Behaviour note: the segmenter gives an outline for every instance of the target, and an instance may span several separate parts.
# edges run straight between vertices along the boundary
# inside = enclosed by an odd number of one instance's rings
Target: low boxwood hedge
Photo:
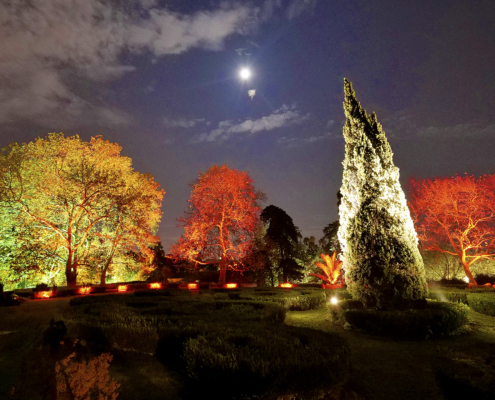
[[[478,312],[486,315],[495,316],[495,294],[491,293],[467,293],[467,300],[469,307]]]
[[[345,341],[336,335],[308,329],[288,327],[283,324],[286,310],[281,304],[269,301],[229,300],[218,300],[213,296],[166,296],[120,295],[113,295],[75,298],[71,301],[73,316],[67,323],[71,333],[97,351],[107,351],[111,348],[126,351],[133,351],[154,355],[163,363],[187,375],[191,381],[186,387],[197,388],[198,393],[190,393],[191,397],[207,391],[214,393],[214,398],[241,398],[252,395],[263,397],[270,396],[299,395],[305,398],[331,390],[347,381],[349,373],[349,350]]]
[[[381,311],[363,308],[359,301],[352,300],[340,302],[335,306],[330,307],[331,314],[335,322],[350,327],[360,329],[370,334],[391,336],[399,338],[414,339],[426,339],[433,336],[443,336],[457,333],[468,322],[467,315],[468,309],[465,305],[428,301],[424,309],[414,309],[387,311]]]
[[[295,311],[303,311],[315,309],[325,303],[327,298],[324,289],[315,290],[310,288],[301,290],[297,289],[270,288],[270,289],[259,288],[252,291],[245,291],[241,293],[240,299],[248,299],[256,301],[267,301],[276,303],[282,305],[286,310]]]
[[[220,331],[210,331],[187,340],[184,344],[183,357],[188,376],[194,382],[188,387],[200,389],[197,394],[206,392],[215,393],[215,398],[229,399],[238,397],[247,398],[274,398],[282,396],[295,396],[307,399],[331,390],[347,381],[349,374],[349,349],[345,341],[339,336],[309,329],[255,324],[247,326],[243,329],[230,328]]]

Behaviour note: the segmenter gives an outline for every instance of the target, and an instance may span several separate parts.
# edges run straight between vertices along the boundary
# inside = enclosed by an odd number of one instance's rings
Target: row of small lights
[[[54,291],[41,291],[39,292],[35,292],[35,299],[43,299],[50,298],[54,296]],[[78,293],[82,295],[89,295],[93,290],[93,288],[89,286],[85,286],[78,289]],[[149,289],[162,289],[162,283],[156,282],[148,284]],[[192,290],[199,290],[199,283],[187,283],[187,289]],[[227,283],[221,287],[228,289],[234,289],[238,287],[238,283]],[[125,292],[129,289],[128,285],[118,285],[117,290],[119,292]]]

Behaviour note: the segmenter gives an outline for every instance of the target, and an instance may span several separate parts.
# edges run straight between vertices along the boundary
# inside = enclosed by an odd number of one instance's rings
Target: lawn
[[[176,365],[166,358],[176,350],[166,339],[160,339],[160,345],[167,350],[155,356],[154,331],[143,329],[141,335],[129,343],[130,336],[121,334],[130,326],[139,322],[143,315],[158,325],[165,314],[172,324],[180,325],[195,324],[197,319],[208,325],[228,323],[222,334],[229,330],[235,337],[237,326],[245,333],[242,340],[254,340],[258,328],[260,335],[265,328],[273,335],[273,348],[277,347],[276,336],[281,332],[319,342],[305,345],[329,361],[342,346],[341,337],[350,350],[350,375],[334,370],[337,379],[348,380],[343,387],[324,398],[339,399],[447,399],[459,398],[463,391],[479,399],[492,398],[493,394],[483,393],[482,389],[494,383],[495,317],[469,311],[469,325],[461,335],[418,341],[409,341],[371,336],[361,332],[343,329],[333,323],[322,290],[305,291],[292,302],[290,291],[246,291],[215,293],[206,290],[195,296],[186,291],[179,291],[162,297],[130,294],[111,295],[118,301],[107,308],[93,304],[69,305],[70,297],[34,301],[25,299],[19,307],[0,307],[0,399],[55,399],[55,362],[69,354],[78,346],[84,346],[84,355],[90,358],[108,350],[113,356],[109,375],[121,385],[119,399],[176,399],[197,397],[202,394],[212,398],[211,391],[216,389],[219,398],[223,385],[208,387],[208,381],[194,380],[187,377],[189,369]],[[52,319],[66,321],[68,331],[64,343],[56,350],[46,344],[46,331]],[[219,330],[203,327],[208,342],[197,341],[196,351],[215,350],[214,339]],[[95,323],[101,329],[95,339],[88,336],[74,347],[74,340],[86,335],[81,328]],[[254,307],[248,302],[261,299],[265,303],[279,306]],[[280,322],[281,308],[286,309],[285,322]],[[195,307],[201,307],[200,316],[189,311]],[[110,324],[123,327],[116,331],[109,328]],[[232,298],[237,298],[238,305],[231,307]],[[214,381],[222,374],[217,372],[216,376],[208,377]],[[190,354],[194,355],[195,346],[189,346]],[[196,357],[194,366],[201,368]],[[239,376],[233,375],[229,378],[239,380]],[[242,347],[236,335],[237,347]],[[100,340],[102,332],[107,340]],[[282,334],[278,340],[287,340]],[[309,362],[301,357],[301,363]]]

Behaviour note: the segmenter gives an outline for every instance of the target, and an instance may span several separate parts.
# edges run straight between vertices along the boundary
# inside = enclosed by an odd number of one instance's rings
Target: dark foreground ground
[[[334,326],[329,319],[327,309],[323,307],[312,311],[288,312],[286,320],[287,325],[306,327],[340,333],[349,343],[352,354],[352,366],[351,379],[348,386],[352,393],[363,399],[453,399],[460,394],[455,386],[441,380],[435,372],[448,354],[453,355],[469,364],[478,362],[481,353],[492,350],[495,343],[495,318],[470,311],[470,324],[465,333],[459,336],[425,341],[403,341],[374,337]],[[54,366],[48,350],[43,349],[43,334],[52,318],[59,320],[70,314],[69,299],[62,298],[39,301],[24,301],[20,307],[0,307],[0,399],[26,399],[33,400],[55,398],[48,377]],[[164,366],[153,357],[131,353],[115,354],[110,370],[112,377],[121,384],[119,399],[178,399],[183,379]]]

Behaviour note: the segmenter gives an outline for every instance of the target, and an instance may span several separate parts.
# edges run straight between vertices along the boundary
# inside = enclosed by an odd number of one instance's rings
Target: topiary
[[[346,146],[343,180],[341,189],[342,199],[339,207],[340,223],[338,235],[343,254],[343,260],[347,286],[354,298],[363,302],[365,306],[380,309],[396,309],[407,308],[412,300],[425,298],[427,288],[423,263],[417,244],[418,240],[405,198],[399,182],[399,169],[393,164],[391,148],[374,113],[369,117],[356,99],[351,83],[345,80],[345,97],[344,108],[346,116],[344,131]]]

